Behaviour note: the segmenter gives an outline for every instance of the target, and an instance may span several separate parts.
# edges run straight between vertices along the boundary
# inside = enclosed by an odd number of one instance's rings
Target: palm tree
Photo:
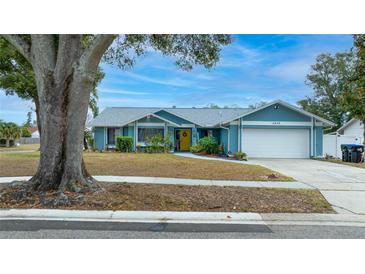
[[[13,140],[19,139],[21,136],[21,128],[14,123],[1,123],[0,126],[0,137],[6,140],[6,147],[9,147],[10,145],[10,141]]]

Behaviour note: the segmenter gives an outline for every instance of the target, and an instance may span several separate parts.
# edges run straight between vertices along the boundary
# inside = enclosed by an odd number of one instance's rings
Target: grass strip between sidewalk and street
[[[114,183],[99,183],[105,190],[104,192],[79,194],[66,192],[72,203],[66,206],[53,206],[52,202],[56,196],[56,192],[34,193],[27,189],[27,183],[13,185],[7,184],[0,186],[0,208],[55,208],[62,209],[95,210],[168,211],[192,211],[215,212],[246,212],[269,213],[334,213],[332,208],[318,190],[292,189],[255,188],[235,187],[207,186],[168,185],[150,184]]]

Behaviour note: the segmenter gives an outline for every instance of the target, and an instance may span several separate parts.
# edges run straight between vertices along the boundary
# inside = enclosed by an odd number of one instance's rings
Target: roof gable
[[[280,100],[276,100],[263,106],[256,109],[254,109],[236,118],[225,122],[229,122],[233,120],[248,116],[254,113],[258,112],[267,108],[274,105],[280,105],[292,110],[300,113],[309,117],[315,118],[315,119],[324,123],[325,125],[330,126],[335,126],[335,123],[320,117],[316,115],[306,111],[298,107],[294,106],[290,104]]]
[[[244,120],[249,121],[279,121],[302,122],[309,122],[311,121],[311,117],[303,114],[278,103],[279,104],[274,104],[270,106],[260,110],[252,113],[243,117]]]

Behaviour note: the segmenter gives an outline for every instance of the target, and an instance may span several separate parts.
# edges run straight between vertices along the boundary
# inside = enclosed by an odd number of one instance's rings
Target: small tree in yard
[[[364,126],[363,138],[365,143],[365,35],[354,35],[354,48],[356,53],[357,59],[354,75],[350,79],[345,86],[345,91],[342,97],[343,101],[344,108],[349,112],[349,116],[357,119],[361,121]]]
[[[218,61],[221,47],[230,43],[231,39],[229,35],[125,35],[121,36],[113,35],[38,35],[2,35],[17,53],[23,57],[31,66],[36,84],[39,107],[37,120],[40,124],[41,132],[40,160],[38,170],[31,180],[35,190],[41,191],[48,190],[57,190],[59,195],[54,204],[66,203],[70,202],[64,194],[64,190],[78,191],[82,188],[89,190],[93,188],[95,181],[87,171],[83,164],[83,131],[86,119],[90,95],[97,77],[98,66],[102,58],[108,63],[115,63],[121,68],[129,68],[134,64],[135,58],[152,49],[177,58],[177,66],[188,71],[195,65],[202,65],[207,68],[213,67]]]
[[[32,136],[31,132],[29,131],[28,126],[23,126],[21,129],[21,137],[28,137],[28,138]]]
[[[10,145],[10,141],[15,141],[15,140],[20,138],[22,133],[22,132],[21,128],[14,123],[10,123],[1,123],[0,126],[0,138],[5,139],[6,141],[6,147],[9,147]]]

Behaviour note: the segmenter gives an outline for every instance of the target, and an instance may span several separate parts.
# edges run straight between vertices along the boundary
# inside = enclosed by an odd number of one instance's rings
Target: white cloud
[[[102,88],[97,90],[99,91],[97,92],[102,93],[118,94],[127,95],[148,95],[152,93],[150,92],[146,92],[134,91],[119,89],[106,89]]]
[[[271,68],[266,72],[270,76],[276,77],[286,81],[293,82],[300,82],[304,83],[306,75],[309,73],[311,64],[312,64],[312,60],[310,59],[304,59],[300,60],[296,60],[288,62],[281,63]]]
[[[135,73],[129,72],[128,72],[125,74],[129,77],[134,79],[157,84],[170,86],[183,87],[187,87],[192,85],[192,82],[190,81],[175,77],[176,78],[162,79],[158,79],[153,77],[147,76],[143,76]]]

